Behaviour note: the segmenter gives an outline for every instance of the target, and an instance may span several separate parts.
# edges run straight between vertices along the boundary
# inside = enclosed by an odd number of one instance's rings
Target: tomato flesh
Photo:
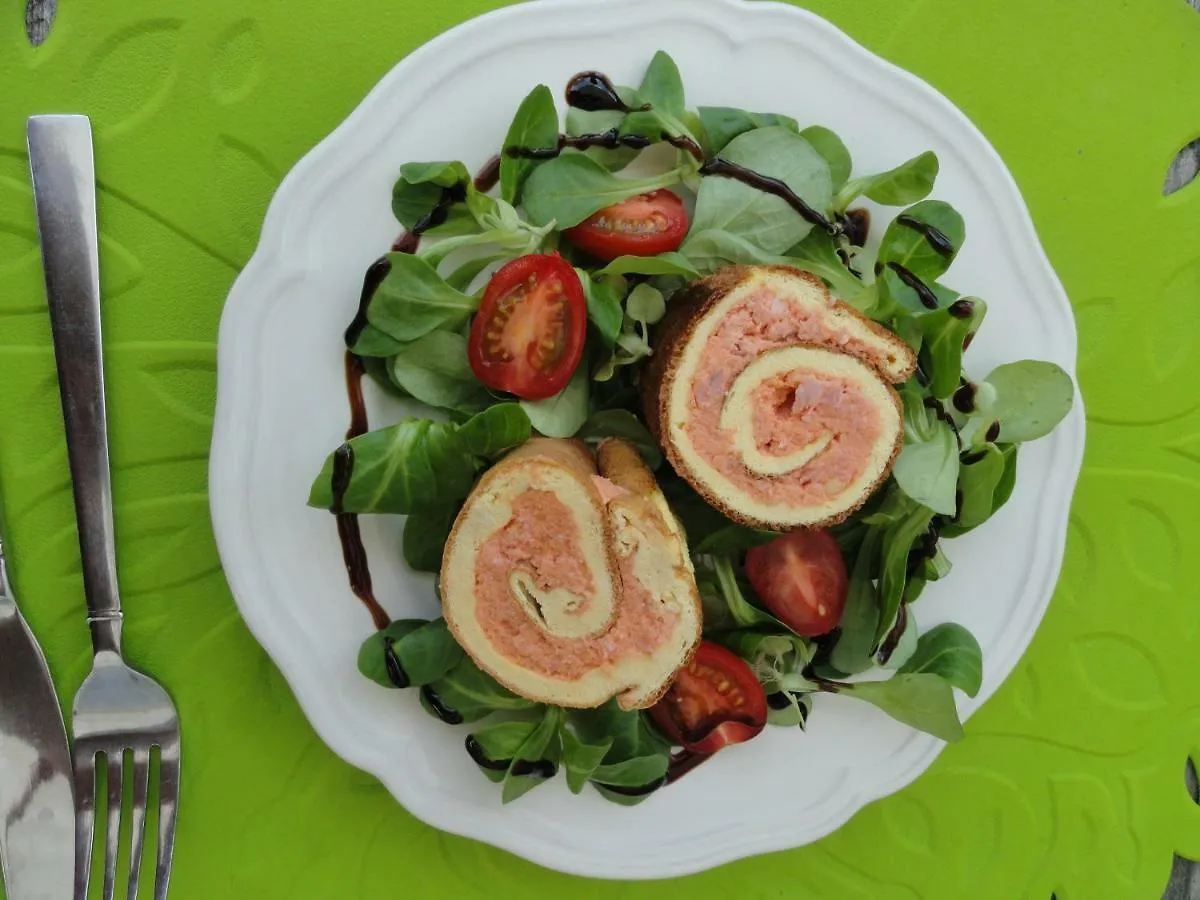
[[[580,280],[574,269],[558,255],[529,254],[506,263],[491,277],[470,331],[467,356],[473,373],[485,386],[531,400],[545,399],[562,390],[580,363],[586,335],[586,301]]]
[[[763,688],[746,662],[729,650],[715,643],[703,641],[690,663],[678,673],[671,687],[650,711],[655,724],[672,742],[692,752],[710,754],[728,745],[749,740],[761,732],[766,724],[767,704]]]
[[[813,637],[826,634],[838,625],[844,610],[848,588],[846,567],[836,540],[825,531],[796,531],[749,550],[746,559],[746,572],[751,585],[767,609],[784,624],[799,635]]]
[[[604,208],[565,232],[566,237],[576,247],[603,261],[610,261],[624,255],[648,256],[674,250],[682,244],[689,227],[687,214],[682,201],[676,194],[667,190],[657,190],[648,193],[637,195]]]

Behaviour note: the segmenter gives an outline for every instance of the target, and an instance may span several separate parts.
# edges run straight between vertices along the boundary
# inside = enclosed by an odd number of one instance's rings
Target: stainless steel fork
[[[126,665],[121,656],[121,611],[118,590],[106,421],[100,314],[95,181],[90,121],[84,116],[35,116],[28,122],[28,143],[75,504],[89,624],[95,656],[93,668],[75,697],[72,716],[76,807],[76,855],[75,898],[82,900],[87,896],[95,815],[107,808],[103,898],[113,899],[127,755],[131,757],[132,801],[129,812],[133,829],[127,898],[135,900],[144,845],[152,751],[158,748],[159,800],[154,900],[166,897],[173,851],[179,784],[180,734],[176,708],[162,686]],[[106,768],[106,798],[98,798],[97,769]]]

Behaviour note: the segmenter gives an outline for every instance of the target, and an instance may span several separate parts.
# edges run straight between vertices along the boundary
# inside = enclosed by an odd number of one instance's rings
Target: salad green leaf
[[[669,756],[654,754],[647,756],[637,757],[619,762],[599,765],[592,774],[592,780],[600,787],[611,786],[635,788],[649,785],[665,777],[669,762]]]
[[[963,738],[963,728],[958,716],[951,685],[935,673],[916,673],[897,674],[885,681],[868,681],[839,685],[836,692],[871,704],[902,723],[948,742],[955,742]]]
[[[983,384],[991,389],[993,398],[990,403],[981,403],[980,415],[989,421],[999,423],[999,440],[1015,443],[1033,440],[1049,434],[1065,417],[1073,406],[1074,385],[1070,376],[1054,363],[1036,360],[1024,360],[999,366],[988,375]],[[979,397],[987,397],[987,391],[980,391]]]
[[[613,260],[593,274],[597,279],[616,275],[639,274],[653,276],[677,276],[691,279],[699,276],[699,272],[683,254],[673,251],[651,256],[621,256]]]
[[[407,417],[393,426],[369,432],[348,442],[353,458],[351,477],[342,498],[341,511],[349,513],[380,513],[407,514],[416,510],[442,507],[465,498],[473,484],[477,468],[475,459],[463,448],[456,425]],[[328,457],[310,492],[309,505],[330,510],[334,504],[332,484],[336,452]]]
[[[407,679],[407,686],[419,686],[431,683],[444,676],[464,659],[464,653],[449,631],[442,618],[431,621],[407,619],[394,621],[387,628],[371,634],[361,646],[358,657],[358,670],[372,681],[390,688],[402,687],[390,677],[387,656],[390,649],[394,664]]]
[[[834,192],[840,192],[848,180],[852,170],[852,158],[848,149],[836,133],[827,128],[814,125],[799,131],[800,136],[809,142],[818,153],[825,159],[829,166]]]
[[[436,573],[440,570],[445,545],[459,508],[455,505],[429,510],[418,510],[410,513],[405,522],[402,540],[402,552],[407,565],[415,571]]]
[[[402,351],[406,345],[375,327],[368,322],[362,328],[353,345],[349,347],[352,352],[361,357],[386,359]]]
[[[787,631],[786,627],[771,615],[753,604],[746,598],[744,588],[731,559],[726,556],[712,556],[711,568],[718,597],[723,603],[736,627],[767,626]],[[705,586],[698,583],[703,601],[706,593]],[[707,614],[708,606],[704,608]]]
[[[871,527],[864,536],[848,578],[848,593],[840,624],[840,630],[830,656],[830,662],[835,669],[848,675],[864,672],[872,666],[880,615],[875,585],[873,579],[879,560],[882,529]]]
[[[644,104],[648,104],[656,111],[677,120],[683,117],[685,110],[685,97],[682,79],[676,64],[666,52],[659,50],[654,55],[637,90],[637,99]]]
[[[508,402],[497,404],[475,415],[459,427],[459,437],[466,452],[476,457],[485,458],[496,457],[522,444],[531,436],[532,428],[529,417],[519,404]]]
[[[957,436],[943,421],[933,420],[931,437],[924,439],[909,437],[895,462],[892,474],[901,488],[909,497],[937,513],[950,516],[955,514],[959,469],[959,450]]]
[[[785,200],[729,178],[706,177],[700,185],[691,230],[696,235],[709,231],[728,231],[771,254],[779,254],[801,241],[813,226],[797,214]],[[832,199],[832,182],[829,164],[808,141],[786,127],[772,126],[747,132],[733,139],[721,152],[721,157],[763,175],[779,179],[816,210],[827,209]],[[688,250],[689,240],[680,251],[692,258]]]
[[[502,803],[513,801],[544,782],[557,773],[558,763],[561,757],[561,743],[560,732],[565,719],[564,709],[548,705],[544,710],[541,720],[514,754],[512,764],[506,774],[502,790]],[[528,772],[522,772],[519,768],[522,762],[541,763]],[[550,768],[542,768],[549,762]]]
[[[931,629],[921,636],[913,654],[899,670],[900,674],[915,673],[932,673],[972,697],[977,695],[982,685],[983,670],[982,651],[976,638],[963,626],[953,623],[945,623]]]
[[[414,162],[401,165],[399,178],[393,187],[392,210],[397,220],[407,229],[412,229],[430,213],[442,198],[444,189],[462,185],[465,196],[471,182],[470,174],[460,161],[442,162]],[[428,229],[426,233],[436,235],[467,234],[475,229],[476,222],[469,208],[458,203],[448,207],[445,221]]]
[[[955,302],[957,306],[947,304],[944,308],[915,317],[923,339],[922,352],[922,364],[930,374],[929,390],[933,397],[943,400],[949,398],[958,386],[962,371],[963,349],[969,335],[977,331],[986,314],[986,304],[978,298],[963,298]],[[970,310],[966,316],[956,315],[952,310]]]
[[[723,527],[706,535],[695,544],[693,552],[699,554],[710,554],[729,555],[736,554],[754,547],[763,545],[779,537],[778,533],[749,527],[734,523],[729,523]]]
[[[965,533],[986,522],[1007,499],[1007,495],[1001,496],[1001,486],[1011,458],[1015,470],[1016,446],[1010,445],[1003,450],[991,443],[963,457],[959,487],[961,495],[956,514],[950,525],[943,529],[944,535],[951,537]]]
[[[587,365],[582,361],[566,386],[556,394],[544,400],[533,401],[521,400],[520,406],[526,414],[534,429],[541,434],[549,437],[566,438],[574,436],[588,417],[589,411]]]
[[[892,263],[898,264],[926,282],[939,278],[948,270],[965,238],[965,224],[961,216],[950,204],[935,200],[924,200],[910,207],[889,224],[881,243],[878,260],[885,267]],[[949,252],[939,252],[919,227],[933,227],[949,241]]]
[[[488,405],[492,401],[486,389],[475,376],[468,362],[466,338],[459,333],[439,330],[431,332],[404,346],[403,351],[392,357],[389,363],[391,377],[396,384],[415,399],[437,408],[464,411],[475,411]]]
[[[526,214],[533,223],[544,226],[552,222],[561,230],[578,224],[600,209],[641,193],[671,186],[680,180],[680,171],[673,169],[661,174],[635,179],[619,178],[587,155],[575,153],[560,156],[538,165],[526,180],[523,196]]]
[[[405,253],[389,253],[390,270],[372,297],[367,310],[367,317],[371,325],[397,341],[411,342],[437,329],[454,329],[460,327],[477,308],[478,300],[449,286],[429,263],[421,257]]]
[[[561,732],[562,748],[562,764],[566,771],[567,784],[572,793],[579,794],[583,789],[612,747],[613,739],[607,736],[595,743],[587,743],[579,737],[569,728],[563,728]]]
[[[791,117],[769,113],[756,113],[732,107],[710,107],[700,106],[697,111],[703,134],[702,146],[707,156],[714,156],[724,149],[733,139],[744,133],[761,127],[778,126],[794,131],[799,131],[798,123]]]
[[[886,206],[903,206],[924,199],[931,192],[939,170],[939,158],[931,151],[926,151],[886,172],[853,180],[841,187],[834,202],[836,209],[844,210],[859,196],[866,195],[869,199]]]
[[[610,739],[612,745],[602,761],[610,764],[649,755],[669,755],[670,748],[667,742],[651,727],[643,714],[637,711],[622,710],[613,698],[597,708],[572,710],[570,714],[570,722],[579,738],[586,743],[598,744]]]
[[[464,655],[455,666],[443,676],[429,685],[444,706],[458,714],[465,723],[478,721],[496,712],[518,713],[536,709],[539,704],[508,691],[491,677],[478,668],[470,658]],[[436,715],[423,695],[423,706],[432,714]]]
[[[576,268],[584,290],[588,312],[588,318],[601,338],[606,348],[610,349],[614,346],[621,331],[624,315],[622,304],[627,284],[623,278],[608,278],[596,281],[586,270]]]
[[[903,498],[905,508],[897,521],[885,530],[882,540],[882,568],[879,587],[879,624],[875,637],[876,644],[883,638],[890,624],[894,620],[901,602],[906,584],[909,553],[918,538],[926,532],[935,513],[930,508]]]
[[[559,130],[559,121],[552,92],[546,85],[539,84],[527,95],[518,108],[504,141],[501,153],[500,172],[501,197],[507,202],[515,204],[518,200],[524,182],[536,164],[535,160],[511,156],[507,152],[509,148],[538,149],[553,149],[558,146]]]

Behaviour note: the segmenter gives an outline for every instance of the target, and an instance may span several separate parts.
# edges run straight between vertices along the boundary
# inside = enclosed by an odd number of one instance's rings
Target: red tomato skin
[[[766,726],[767,704],[764,691],[748,664],[733,652],[718,644],[702,641],[692,661],[677,674],[675,682],[649,712],[658,729],[675,744],[695,753],[712,754],[728,745],[743,742],[757,736]],[[686,703],[689,696],[702,693],[705,699],[715,702],[726,699],[715,691],[715,685],[699,672],[711,671],[736,688],[743,701],[739,708],[727,710],[727,717],[714,722],[701,733],[693,733],[682,719],[681,704]],[[701,724],[707,725],[719,711],[709,713]]]
[[[571,245],[606,263],[623,255],[649,256],[677,249],[682,243],[688,232],[689,222],[682,200],[671,191],[661,189],[624,200],[603,209],[564,232]],[[621,231],[613,229],[613,222],[630,221],[643,221],[652,216],[657,218],[659,227],[642,231],[633,230]]]
[[[844,560],[835,539],[825,531],[797,531],[783,535],[768,543],[748,550],[746,558],[746,572],[751,585],[768,611],[794,632],[804,637],[815,637],[828,633],[839,624],[845,606],[848,582]]]
[[[529,254],[510,261],[495,272],[488,284],[468,336],[468,358],[472,371],[482,384],[494,390],[507,392],[528,400],[545,399],[559,392],[566,384],[581,361],[586,337],[587,307],[582,285],[576,271],[557,254]],[[537,286],[554,277],[560,282],[565,324],[562,345],[549,368],[540,371],[527,357],[537,351],[536,342],[521,351],[520,358],[498,359],[489,350],[489,333],[501,301],[531,279],[535,280],[527,292],[530,304],[538,301]]]

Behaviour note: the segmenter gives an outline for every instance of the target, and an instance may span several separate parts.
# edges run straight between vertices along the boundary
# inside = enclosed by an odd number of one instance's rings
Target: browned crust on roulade
[[[766,520],[739,512],[695,475],[688,461],[675,444],[666,425],[669,415],[669,403],[678,366],[696,328],[712,308],[757,271],[766,270],[804,281],[817,288],[841,310],[853,315],[873,331],[906,351],[905,379],[914,372],[917,362],[915,353],[892,332],[842,301],[832,297],[823,281],[811,273],[787,266],[730,266],[691,284],[672,296],[666,314],[655,330],[652,355],[642,372],[640,389],[644,416],[648,429],[662,448],[669,462],[709,504],[733,521],[746,526],[776,531],[826,528],[843,522],[860,508],[888,477],[903,445],[903,430],[898,435],[889,461],[875,481],[848,510],[822,520],[801,525]],[[864,363],[885,386],[899,414],[903,415],[902,403],[889,378],[882,373],[875,361],[850,353]],[[823,345],[798,343],[791,346],[814,346],[829,349]]]

